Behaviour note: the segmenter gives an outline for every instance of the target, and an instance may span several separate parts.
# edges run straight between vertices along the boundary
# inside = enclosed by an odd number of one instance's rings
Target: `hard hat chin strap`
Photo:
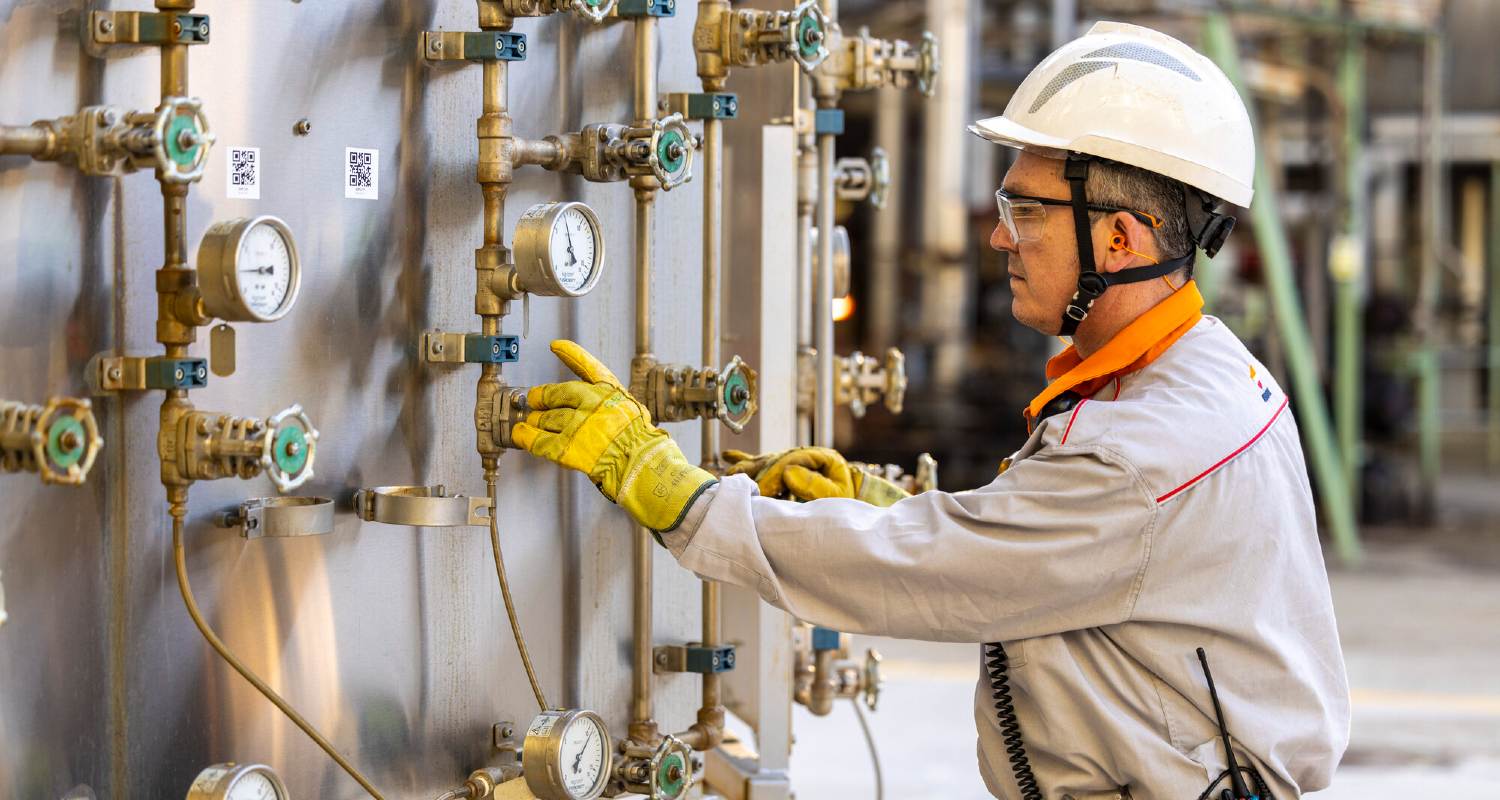
[[[1076,291],[1063,313],[1059,335],[1072,336],[1087,316],[1093,304],[1110,286],[1145,281],[1168,275],[1191,263],[1196,253],[1191,252],[1184,256],[1149,266],[1130,269],[1114,273],[1102,273],[1097,270],[1094,256],[1088,204],[1085,188],[1089,170],[1090,156],[1070,152],[1064,168],[1064,177],[1070,183],[1071,203],[1080,268]]]

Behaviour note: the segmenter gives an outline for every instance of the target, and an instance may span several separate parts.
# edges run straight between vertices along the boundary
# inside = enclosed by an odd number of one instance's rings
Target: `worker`
[[[832,450],[802,449],[742,460],[722,479],[690,463],[611,372],[576,344],[556,341],[553,351],[582,379],[531,388],[529,416],[513,436],[529,452],[586,473],[602,492],[656,534],[680,564],[705,578],[746,587],[798,618],[843,631],[943,642],[985,643],[975,707],[979,768],[990,792],[1000,798],[1218,798],[1232,783],[1196,647],[1209,653],[1238,763],[1254,793],[1286,800],[1326,786],[1347,744],[1350,710],[1347,684],[1299,434],[1284,389],[1220,320],[1201,314],[1203,300],[1191,277],[1197,249],[1213,255],[1233,226],[1220,201],[1243,207],[1251,201],[1255,146],[1247,111],[1232,84],[1212,62],[1171,36],[1130,24],[1100,23],[1041,62],[1021,84],[1002,115],[976,122],[970,131],[1019,152],[996,194],[1000,219],[989,244],[1008,256],[1013,316],[1043,334],[1069,337],[1072,344],[1047,363],[1048,384],[1022,412],[1031,436],[988,485],[971,491],[904,494],[849,466]],[[787,493],[812,502],[772,499]]]

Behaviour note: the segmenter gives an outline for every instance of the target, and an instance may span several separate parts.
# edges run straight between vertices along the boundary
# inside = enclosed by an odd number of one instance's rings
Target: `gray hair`
[[[1093,204],[1113,206],[1147,213],[1162,221],[1162,226],[1153,230],[1162,261],[1188,254],[1194,246],[1188,220],[1184,187],[1180,182],[1156,173],[1133,166],[1095,158],[1091,163],[1085,188],[1088,201]],[[1096,222],[1105,215],[1100,212],[1090,212],[1091,221]]]

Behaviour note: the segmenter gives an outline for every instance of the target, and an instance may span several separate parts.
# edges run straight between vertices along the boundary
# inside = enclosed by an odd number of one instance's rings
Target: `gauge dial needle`
[[[584,754],[584,750],[580,749],[577,753],[573,762],[572,771],[576,773],[580,772],[581,766],[581,760]]]
[[[265,266],[261,267],[248,269],[241,269],[240,272],[256,273],[266,275],[270,275],[274,273],[275,269],[273,266]]]

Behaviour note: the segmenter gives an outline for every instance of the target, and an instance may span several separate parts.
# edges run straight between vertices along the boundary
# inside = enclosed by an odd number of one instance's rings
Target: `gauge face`
[[[266,774],[259,772],[252,772],[242,776],[231,785],[225,795],[225,800],[283,800],[276,786]]]
[[[564,787],[571,796],[580,798],[593,796],[593,790],[600,784],[607,766],[606,737],[598,721],[591,717],[581,716],[574,719],[563,733],[560,750],[560,764],[563,776]]]
[[[290,245],[283,231],[265,221],[252,226],[242,237],[236,259],[236,283],[245,304],[254,315],[263,318],[274,318],[288,302],[292,288],[293,257]]]
[[[550,234],[549,248],[553,270],[558,284],[569,294],[576,295],[582,293],[590,283],[597,268],[596,248],[596,232],[592,221],[577,205],[566,208],[556,216]]]

